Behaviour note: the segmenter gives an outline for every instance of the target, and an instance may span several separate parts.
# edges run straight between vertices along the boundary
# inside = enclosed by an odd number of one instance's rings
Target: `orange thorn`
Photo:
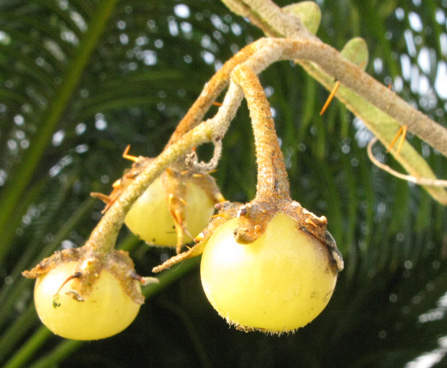
[[[387,153],[392,149],[402,132],[403,128],[403,126],[401,127],[400,128],[395,136],[387,149],[386,153]]]
[[[134,271],[130,271],[129,276],[133,279],[138,281],[142,284],[144,285],[145,283],[145,281],[143,277],[139,275]]]
[[[80,272],[75,272],[66,279],[59,288],[55,295],[58,295],[62,288],[71,280],[76,278],[80,278],[82,275],[82,273]]]
[[[137,156],[129,155],[128,153],[130,149],[130,147],[132,146],[128,145],[123,153],[122,157],[131,161],[137,162],[139,158]]]
[[[171,211],[171,215],[173,216],[175,223],[176,223],[181,227],[183,228],[183,220],[181,211],[178,209],[174,211]]]
[[[223,105],[223,104],[219,102],[215,101],[214,100],[212,104],[215,106],[220,107]]]
[[[168,204],[170,208],[172,203],[172,202],[174,198],[174,194],[170,193],[168,196]]]
[[[310,218],[306,218],[305,222],[308,224],[312,225],[313,227],[317,227],[316,223]]]
[[[334,86],[334,87],[331,92],[324,105],[320,112],[320,116],[324,114],[335,95],[338,90],[340,86],[340,82],[338,81],[337,81]]]
[[[121,180],[123,179],[119,179],[117,180],[112,184],[112,188],[119,188],[121,185]]]
[[[205,238],[205,236],[202,231],[201,233],[197,235],[194,239],[195,242],[199,242],[204,240]]]
[[[407,130],[407,125],[403,125],[405,126],[401,126],[394,138],[393,140],[387,149],[386,153],[390,153],[388,152],[392,149],[399,138],[400,136],[400,141],[398,147],[396,151],[396,155],[399,155],[400,151],[402,147],[406,136]]]
[[[108,210],[118,198],[120,196],[116,193],[118,192],[119,188],[115,188],[110,195],[106,195],[101,193],[93,192],[89,194],[94,198],[98,198],[106,204],[105,208],[101,211],[102,214],[106,213]]]
[[[113,204],[114,202],[115,204],[116,198],[115,198],[109,202],[101,212],[101,214],[105,214]]]
[[[407,125],[402,125],[404,126],[401,126],[393,140],[387,149],[386,153],[390,153],[389,152],[393,147],[397,141],[400,135],[400,138],[401,136],[398,147],[396,151],[396,156],[398,156],[399,155],[404,143],[407,131]],[[392,88],[392,83],[390,82],[387,89],[391,90]]]
[[[198,178],[204,177],[204,174],[199,173],[195,173],[194,172],[193,177]],[[210,174],[215,173],[219,170],[215,169],[214,170],[208,171],[207,174]]]
[[[107,204],[109,204],[111,201],[111,197],[102,193],[96,192],[92,192],[90,193],[91,197],[100,199],[102,201]]]
[[[404,143],[407,131],[407,125],[404,125],[402,130],[401,139],[398,146],[397,150],[396,155],[400,155],[399,154],[402,148],[403,144]]]

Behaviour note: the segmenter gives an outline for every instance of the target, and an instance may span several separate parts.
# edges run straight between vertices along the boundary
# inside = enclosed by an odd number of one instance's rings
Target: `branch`
[[[316,39],[297,40],[278,38],[264,38],[253,43],[243,49],[227,62],[221,70],[215,74],[179,125],[165,149],[126,189],[102,219],[88,241],[94,245],[112,247],[126,215],[132,204],[161,172],[187,154],[194,147],[223,137],[241,102],[243,94],[239,87],[231,82],[222,105],[214,117],[200,124],[201,120],[215,99],[228,84],[235,66],[242,65],[258,74],[275,62],[281,60],[298,60],[302,62],[312,62],[308,65],[319,65],[321,71],[338,80],[343,85],[402,124],[406,124],[409,130],[416,134],[447,157],[447,130],[410,106],[393,92],[389,90],[342,56],[338,51]],[[445,197],[437,200],[446,202]]]
[[[365,124],[380,140],[384,145],[389,146],[398,129],[399,125],[407,125],[409,130],[447,157],[447,130],[413,108],[391,91],[359,69],[345,68],[347,64],[335,59],[343,59],[343,55],[338,54],[333,48],[324,55],[313,49],[315,55],[309,55],[295,61],[302,66],[313,77],[325,86],[328,90],[332,90],[336,81],[334,78],[343,79],[342,84],[336,95],[346,107],[362,120]],[[221,0],[231,8],[237,4],[246,6],[244,16],[248,18],[255,24],[260,22],[264,24],[263,31],[269,36],[273,35],[301,40],[309,39],[307,29],[300,28],[294,33],[289,30],[287,26],[290,22],[277,22],[280,18],[298,16],[316,32],[320,16],[319,11],[311,8],[304,11],[303,6],[307,2],[294,4],[282,9],[269,0]],[[423,157],[406,141],[400,155],[396,155],[396,151],[390,151],[400,163],[411,175],[436,179],[435,175]],[[443,204],[447,204],[447,192],[440,187],[425,187],[434,199]],[[323,47],[330,48],[313,35],[312,40]],[[338,65],[331,65],[334,61]]]

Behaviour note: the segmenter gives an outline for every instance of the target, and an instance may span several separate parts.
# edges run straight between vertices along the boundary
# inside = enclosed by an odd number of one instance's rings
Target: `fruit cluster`
[[[34,298],[39,317],[51,331],[66,338],[84,340],[105,338],[120,332],[134,320],[143,301],[140,285],[155,280],[138,276],[127,253],[113,250],[117,235],[123,223],[135,234],[150,245],[176,247],[177,255],[152,270],[159,272],[187,258],[203,254],[201,262],[201,281],[207,298],[220,315],[237,328],[246,331],[257,330],[273,334],[292,332],[315,319],[327,305],[334,291],[338,274],[343,268],[343,260],[334,240],[328,231],[326,218],[316,216],[291,199],[288,179],[283,157],[276,134],[270,106],[256,74],[245,62],[258,50],[255,43],[242,50],[216,73],[175,131],[162,154],[156,159],[130,156],[127,148],[123,156],[133,161],[133,165],[114,185],[111,195],[91,193],[105,202],[104,216],[85,245],[80,248],[61,251],[44,260],[32,270],[23,272],[26,277],[36,278]],[[221,141],[240,103],[235,102],[242,91],[249,107],[256,147],[258,178],[255,198],[246,205],[225,201],[209,172],[216,168],[221,152]],[[199,163],[193,146],[209,141],[215,145],[214,155],[209,163]],[[230,81],[227,95],[215,118],[200,123],[210,106]],[[194,240],[196,244],[181,253],[182,246]],[[161,175],[150,174],[151,170]]]

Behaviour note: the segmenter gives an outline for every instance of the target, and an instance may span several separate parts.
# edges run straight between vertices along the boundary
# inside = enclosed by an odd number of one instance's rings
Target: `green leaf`
[[[304,25],[311,33],[316,34],[320,25],[321,21],[321,11],[319,7],[315,2],[311,1],[303,1],[303,2],[292,4],[282,8],[286,12],[292,14],[301,19]]]

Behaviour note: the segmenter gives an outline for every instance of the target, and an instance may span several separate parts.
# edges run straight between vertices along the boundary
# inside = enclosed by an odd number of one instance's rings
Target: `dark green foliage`
[[[120,157],[127,144],[132,144],[131,155],[155,156],[160,153],[173,130],[216,68],[244,45],[262,36],[261,32],[230,12],[218,1],[204,0],[169,1],[163,0],[41,1],[0,0],[0,249],[0,366],[11,367],[401,367],[425,353],[439,350],[440,361],[429,367],[446,367],[447,305],[447,212],[421,189],[379,171],[368,160],[365,148],[367,132],[339,102],[334,101],[323,117],[318,114],[329,93],[292,63],[280,62],[262,74],[261,81],[269,93],[293,191],[293,198],[318,215],[325,214],[346,263],[332,301],[319,318],[293,336],[269,337],[258,333],[246,334],[228,327],[206,300],[201,290],[197,259],[164,274],[159,288],[145,290],[151,294],[136,321],[123,333],[107,340],[85,344],[55,338],[39,323],[32,304],[32,282],[21,277],[19,273],[62,246],[81,246],[98,221],[103,205],[88,198],[91,191],[109,192],[112,184],[129,164]],[[367,71],[385,84],[393,82],[397,93],[445,126],[445,91],[434,89],[445,53],[447,3],[442,1],[344,1],[319,1],[323,15],[318,37],[340,50],[351,37],[363,36],[369,45],[370,61]],[[243,105],[224,140],[224,152],[216,177],[226,198],[242,202],[254,196],[256,176],[250,121]],[[123,228],[120,246],[130,250],[139,273],[146,275],[170,253],[140,244]],[[447,178],[446,160],[415,138],[409,137],[440,177]],[[416,80],[425,74],[430,93],[421,94]],[[413,13],[420,16],[423,30],[413,29],[409,17]],[[182,3],[190,9],[186,19],[173,10]],[[417,63],[422,48],[429,49],[428,63]],[[411,77],[400,61],[408,59],[414,70]],[[414,54],[407,47],[411,37],[415,43]],[[389,157],[387,163],[398,168]]]

